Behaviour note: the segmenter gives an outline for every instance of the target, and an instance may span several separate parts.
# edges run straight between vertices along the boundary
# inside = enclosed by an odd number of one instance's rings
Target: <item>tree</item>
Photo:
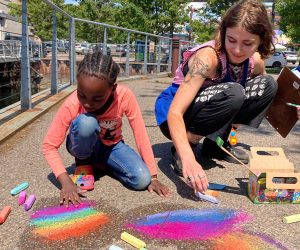
[[[213,21],[217,21],[220,17],[224,15],[224,14],[227,10],[229,8],[235,3],[238,2],[235,0],[208,0],[206,4],[206,6],[204,10],[205,15],[204,15],[206,19]]]
[[[205,23],[200,20],[194,20],[191,25],[191,28],[193,32],[194,35],[195,33],[195,38],[192,40],[195,40],[197,42],[202,43],[213,39],[214,38],[215,28],[215,24],[213,23]]]
[[[28,20],[30,27],[32,33],[37,36],[43,40],[52,40],[52,8],[39,0],[31,0],[27,2],[28,16]],[[67,19],[60,14],[57,14],[57,33],[59,38],[66,38],[68,33],[68,23]],[[16,17],[21,21],[21,4],[9,3],[10,10],[9,14],[10,14]],[[52,0],[58,7],[63,8],[64,4],[64,0]]]
[[[178,26],[183,25],[188,21],[188,17],[187,13],[186,6],[188,2],[187,0],[171,0],[173,1],[157,0],[153,1],[147,0],[127,0],[130,2],[141,8],[147,16],[151,22],[149,22],[150,28],[153,32],[160,35],[169,34],[173,37],[173,33],[176,31]]]
[[[277,0],[276,3],[276,9],[281,17],[282,17],[279,22],[280,29],[284,31],[288,37],[290,37],[294,43],[300,43],[300,14],[299,16],[300,10],[300,1],[298,0]]]

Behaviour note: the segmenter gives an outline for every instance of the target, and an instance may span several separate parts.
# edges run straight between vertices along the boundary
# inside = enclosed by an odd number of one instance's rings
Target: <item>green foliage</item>
[[[282,17],[279,23],[280,29],[284,31],[288,37],[290,37],[294,43],[300,43],[300,1],[298,0],[277,0],[276,3],[276,11],[278,11],[279,15]]]
[[[206,24],[199,20],[194,20],[192,23],[191,28],[192,26],[193,33],[195,37],[193,37],[195,41],[199,43],[203,43],[207,41],[212,40],[214,37],[215,29],[215,25],[214,23],[210,23]]]
[[[236,0],[208,0],[204,11],[205,15],[206,18],[212,21],[214,21],[220,17],[223,16],[227,9],[237,2]]]
[[[35,35],[39,37],[43,40],[52,40],[52,11],[51,7],[50,7],[39,0],[31,0],[27,2],[28,16],[28,21],[31,26],[31,32]],[[58,30],[57,29],[58,38],[66,38],[68,33],[68,22],[66,18],[59,14],[57,14],[57,18]],[[21,21],[21,4],[9,3],[10,9],[9,15],[10,14],[16,17]],[[53,0],[52,2],[56,4],[58,7],[62,8],[64,5],[64,0]]]
[[[52,2],[60,8],[74,17],[102,23],[110,24],[116,26],[151,33],[163,35],[168,34],[173,35],[178,25],[182,25],[188,21],[186,6],[187,0],[175,0],[171,1],[159,0],[152,1],[148,0],[78,0],[78,5],[68,5],[64,4],[64,0],[53,0]],[[28,0],[28,17],[31,28],[31,32],[43,40],[52,40],[52,8],[39,0]],[[102,26],[79,21],[76,21],[76,40],[80,41],[97,42],[103,42],[104,30]],[[67,39],[69,34],[69,19],[57,12],[57,29],[58,39]],[[108,37],[116,43],[125,43],[127,39],[127,32],[108,28]],[[10,14],[20,18],[21,16],[21,5],[11,3]],[[133,39],[137,38],[140,36],[132,34]]]

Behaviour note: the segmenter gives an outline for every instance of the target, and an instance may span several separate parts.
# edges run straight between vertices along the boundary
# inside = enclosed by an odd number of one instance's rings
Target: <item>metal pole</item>
[[[74,18],[70,18],[69,21],[69,57],[70,79],[70,84],[75,84],[75,62],[76,58],[75,47],[75,22]]]
[[[53,94],[53,95],[58,93],[58,83],[57,85],[58,79],[58,74],[57,55],[57,21],[56,12],[53,8],[53,23],[52,42],[52,50],[51,69],[51,94]]]
[[[159,39],[158,50],[158,56],[157,69],[157,73],[160,73],[160,69],[161,59],[161,47],[162,43],[161,39]]]
[[[145,40],[144,55],[144,63],[143,70],[143,74],[147,74],[147,61],[148,53],[147,48],[148,40],[148,36],[146,36]]]
[[[104,31],[104,39],[103,50],[103,54],[107,55],[107,29],[105,26]]]
[[[172,63],[172,48],[173,50],[172,45],[172,40],[169,40],[169,52],[168,67],[168,71],[170,72],[171,71]]]
[[[125,73],[126,76],[129,76],[129,69],[130,53],[130,33],[128,33],[127,38],[127,49],[126,58]]]
[[[27,2],[26,0],[22,0],[22,42],[21,55],[22,53],[21,60],[21,94],[20,98],[21,102],[21,109],[31,109],[32,105],[31,101],[31,91],[30,70],[29,52],[28,41],[28,28],[27,7]]]
[[[179,58],[179,53],[180,43],[179,39],[173,38],[172,43],[172,63],[171,70],[173,78],[175,76],[175,72],[178,67],[180,61]]]

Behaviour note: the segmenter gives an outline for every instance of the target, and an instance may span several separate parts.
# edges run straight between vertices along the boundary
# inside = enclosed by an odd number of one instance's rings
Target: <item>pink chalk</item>
[[[22,191],[19,195],[18,202],[19,205],[21,205],[25,203],[26,197],[26,191]]]
[[[24,203],[24,207],[25,211],[26,211],[30,210],[34,203],[36,199],[35,195],[30,195],[26,202]]]

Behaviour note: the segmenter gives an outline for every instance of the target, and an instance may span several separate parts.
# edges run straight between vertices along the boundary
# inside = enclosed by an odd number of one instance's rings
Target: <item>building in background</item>
[[[21,4],[21,0],[0,0],[0,40],[7,40],[5,39],[12,40],[18,40],[14,38],[20,38],[22,34],[22,26],[21,24],[16,17],[9,15],[9,9],[8,4],[13,3],[17,3]],[[40,42],[39,38],[34,37],[34,36],[29,30],[29,35],[30,39],[35,41],[36,42]]]

